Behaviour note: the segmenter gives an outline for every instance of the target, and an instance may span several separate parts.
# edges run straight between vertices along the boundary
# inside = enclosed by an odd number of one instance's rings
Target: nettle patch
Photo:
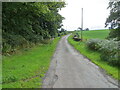
[[[95,39],[91,39],[89,40],[88,40],[86,44],[89,49],[95,50],[101,52],[101,59],[108,62],[109,64],[117,66],[118,65],[120,65],[120,53],[119,55],[120,51],[120,47],[119,49],[120,41],[116,41],[116,39],[106,40]]]

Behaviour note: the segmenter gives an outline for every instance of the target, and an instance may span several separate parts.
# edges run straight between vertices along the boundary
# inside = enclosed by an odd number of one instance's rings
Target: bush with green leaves
[[[98,43],[102,42],[102,40],[98,39],[91,39],[87,41],[86,44],[88,48],[93,50],[97,50],[101,47]]]
[[[116,39],[106,40],[95,39],[92,39],[88,40],[86,44],[88,48],[92,50],[96,50],[100,52],[101,54],[100,58],[101,56],[101,60],[107,61],[109,64],[117,66],[118,65],[120,65],[120,57],[119,59],[120,55],[120,48],[118,47],[120,43],[120,41],[116,41]]]
[[[111,39],[115,38],[117,38],[115,39],[119,41],[120,39],[120,29],[118,28],[116,29],[111,29],[108,37],[106,38],[108,39],[110,39],[113,38]]]
[[[112,40],[102,40],[102,42],[101,43],[97,43],[102,47],[98,50],[101,52],[101,59],[108,62],[109,64],[116,65],[120,65],[120,58],[117,57],[120,57],[120,53],[119,55],[120,51],[120,48],[118,46],[120,42],[120,41],[115,41],[114,39]]]

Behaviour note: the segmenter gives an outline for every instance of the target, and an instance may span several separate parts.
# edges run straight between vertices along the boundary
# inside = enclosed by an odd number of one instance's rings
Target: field
[[[116,79],[119,79],[120,81],[120,77],[118,77],[118,69],[119,68],[115,67],[108,65],[108,63],[104,61],[103,62],[100,58],[100,53],[96,51],[93,51],[87,48],[85,42],[86,44],[86,40],[82,41],[84,42],[77,42],[72,39],[72,34],[68,39],[69,43],[74,46],[75,50],[76,49],[82,54],[88,58],[94,63],[99,66],[106,71],[106,73],[110,75]],[[108,36],[109,32],[108,30],[101,30],[97,31],[84,31],[83,34],[83,39],[87,39],[87,40],[93,38],[97,38],[104,39]],[[76,33],[75,31],[74,33]],[[80,35],[80,32],[79,33]]]
[[[44,45],[38,45],[34,47],[29,50],[23,51],[21,53],[10,56],[3,56],[3,75],[2,79],[3,83],[2,87],[5,88],[40,88],[42,83],[42,79],[44,75],[48,69],[50,62],[50,61],[55,50],[55,48],[60,38],[56,38],[56,40],[55,38],[53,42],[52,40],[52,43]]]
[[[83,38],[85,39],[89,39],[96,38],[105,39],[108,35],[110,31],[108,30],[95,30],[91,31],[83,31]],[[80,30],[78,33],[80,34]]]

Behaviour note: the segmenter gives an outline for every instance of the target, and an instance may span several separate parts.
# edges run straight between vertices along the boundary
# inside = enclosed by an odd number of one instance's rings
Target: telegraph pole
[[[83,27],[83,7],[81,10],[81,41],[83,39],[82,35]]]

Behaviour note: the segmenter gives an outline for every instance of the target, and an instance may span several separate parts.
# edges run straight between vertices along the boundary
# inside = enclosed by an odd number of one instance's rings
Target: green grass
[[[120,77],[118,77],[118,68],[116,67],[111,66],[106,62],[100,59],[100,53],[96,51],[93,51],[87,48],[85,43],[87,43],[85,41],[81,42],[77,42],[72,39],[72,35],[68,38],[68,42],[73,46],[74,46],[75,50],[76,49],[82,54],[88,58],[94,63],[99,66],[106,71],[106,73],[110,75],[114,78],[120,80]],[[97,38],[104,39],[108,33],[107,31],[88,31],[86,32],[85,30],[84,35],[84,37],[88,39],[93,38]],[[101,34],[104,33],[103,35]]]
[[[105,39],[108,35],[110,31],[108,30],[95,30],[91,31],[83,31],[83,38],[85,39],[89,39],[96,38]],[[80,30],[79,33],[80,35]]]
[[[42,84],[42,79],[44,76],[44,75],[48,69],[50,64],[50,61],[52,57],[55,50],[55,48],[60,38],[56,38],[52,43],[44,45],[38,45],[34,47],[27,51],[25,51],[21,53],[10,56],[3,56],[3,68],[2,66],[3,70],[3,74],[2,72],[3,76],[2,79],[3,83],[2,87],[5,88],[40,88]]]

